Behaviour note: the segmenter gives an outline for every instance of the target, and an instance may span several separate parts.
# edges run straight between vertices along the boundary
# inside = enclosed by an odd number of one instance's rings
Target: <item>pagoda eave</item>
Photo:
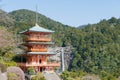
[[[55,43],[53,42],[26,42],[22,43],[23,45],[26,44],[44,44],[51,45]]]

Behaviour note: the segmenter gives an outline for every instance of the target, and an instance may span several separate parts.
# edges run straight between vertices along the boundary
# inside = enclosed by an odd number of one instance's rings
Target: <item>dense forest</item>
[[[105,19],[101,20],[99,23],[93,24],[88,24],[81,27],[72,27],[53,20],[43,15],[38,13],[38,24],[41,26],[55,31],[55,34],[52,36],[54,36],[55,46],[62,46],[63,42],[66,46],[72,46],[73,48],[73,53],[71,56],[71,62],[68,69],[69,72],[65,71],[62,75],[62,76],[64,79],[65,80],[71,80],[67,78],[69,77],[74,78],[80,77],[78,76],[88,73],[91,74],[99,75],[102,80],[116,80],[120,75],[120,19],[113,17],[107,20]],[[0,22],[1,30],[5,30],[3,28],[9,29],[9,33],[10,31],[14,35],[15,41],[18,41],[18,37],[15,37],[15,35],[19,35],[18,33],[23,30],[27,29],[35,25],[35,12],[33,11],[22,9],[23,10],[18,10],[7,13],[1,10],[0,11]],[[0,55],[4,51],[3,48],[6,49],[8,48],[0,47]],[[10,50],[13,50],[14,46],[13,48]],[[18,44],[14,45],[17,46]],[[73,75],[75,76],[70,76]]]

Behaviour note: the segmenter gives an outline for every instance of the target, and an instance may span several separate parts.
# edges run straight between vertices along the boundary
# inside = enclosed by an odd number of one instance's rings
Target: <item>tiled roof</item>
[[[54,31],[46,29],[42,27],[40,27],[37,23],[36,25],[29,29],[21,32],[19,33],[23,33],[28,31],[41,32],[46,32],[50,33],[54,32]]]

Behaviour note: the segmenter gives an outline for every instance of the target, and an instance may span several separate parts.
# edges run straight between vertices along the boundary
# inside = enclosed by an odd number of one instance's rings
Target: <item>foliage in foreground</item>
[[[27,72],[28,72],[29,75],[34,75],[35,73],[35,71],[33,67],[29,67]]]
[[[34,77],[33,76],[31,80],[45,80],[45,79],[42,73],[40,72],[38,72]]]
[[[99,75],[91,74],[93,73],[88,73],[81,71],[78,72],[74,71],[64,71],[61,75],[62,79],[65,80],[118,80],[118,78],[117,78],[111,74],[108,73],[104,71],[101,71]]]

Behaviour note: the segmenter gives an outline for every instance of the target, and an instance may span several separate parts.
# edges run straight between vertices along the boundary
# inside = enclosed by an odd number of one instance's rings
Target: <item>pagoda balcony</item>
[[[49,51],[45,48],[41,49],[29,49],[28,52],[45,52]]]
[[[47,51],[49,52],[27,52],[27,54],[40,54],[45,55],[43,54],[47,55],[45,54],[50,55],[55,55],[57,53],[55,52]]]
[[[23,39],[26,41],[31,41],[40,42],[38,41],[43,42],[50,42],[51,40],[51,38],[41,37],[43,38],[32,37],[27,38]]]
[[[59,67],[60,65],[60,63],[49,63],[43,64],[45,63],[37,63],[31,64],[33,63],[18,63],[18,66],[22,66],[27,67],[33,66],[37,67],[35,66],[44,67],[42,66],[47,67]]]

